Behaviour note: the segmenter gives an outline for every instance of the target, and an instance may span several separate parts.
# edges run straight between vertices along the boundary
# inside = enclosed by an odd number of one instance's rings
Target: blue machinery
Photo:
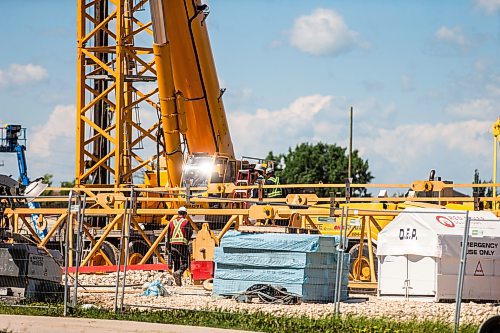
[[[21,125],[6,125],[2,128],[0,128],[0,153],[16,153],[18,165],[20,180],[23,186],[27,187],[31,183],[28,174],[27,165],[25,152],[26,148],[26,129],[21,127]],[[32,214],[31,217],[34,229],[42,240],[47,234],[47,228],[42,226],[39,214]],[[28,200],[28,207],[33,209],[36,208],[40,208],[40,204],[31,200]]]

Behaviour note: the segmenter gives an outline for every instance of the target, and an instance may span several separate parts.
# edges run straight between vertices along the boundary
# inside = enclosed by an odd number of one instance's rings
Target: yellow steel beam
[[[36,241],[38,243],[42,242],[41,241],[41,240],[36,232],[30,224],[26,219],[25,216],[21,216],[23,215],[19,216],[24,225],[25,225],[33,237]]]
[[[190,224],[194,231],[198,232],[199,230],[198,226],[196,224],[189,215],[185,218],[187,218],[190,223]]]
[[[85,43],[91,38],[100,30],[113,19],[116,17],[116,10],[115,10],[107,17],[96,25],[93,30],[88,33],[81,41],[83,43]]]
[[[82,228],[83,231],[87,237],[91,242],[94,247],[97,243],[97,242],[88,229],[88,226],[84,224]],[[105,252],[100,248],[99,247],[98,251],[101,255],[107,264],[108,265],[113,265],[113,264]],[[80,267],[83,267],[84,265],[85,264],[81,264]]]
[[[45,247],[55,233],[60,227],[62,223],[63,223],[67,216],[67,213],[62,213],[57,219],[55,223],[50,229],[45,237],[39,244],[40,246]]]
[[[157,103],[153,101],[149,98],[145,100],[149,105],[156,109],[160,109],[160,105]],[[139,90],[135,89],[135,87],[132,87],[132,88],[136,94],[140,97],[143,97],[147,94],[145,93],[144,93]]]
[[[86,13],[83,14],[83,19],[86,20],[87,20],[95,25],[99,24],[99,21],[95,18]],[[114,32],[105,27],[102,27],[102,30],[107,34],[113,39],[116,40],[116,36]],[[80,1],[82,0],[78,0]]]
[[[371,282],[377,282],[376,278],[374,261],[374,257],[372,239],[371,225],[372,223],[372,217],[363,217],[369,221],[366,223],[367,231],[368,248],[369,256],[370,278]]]
[[[86,90],[90,92],[94,97],[91,102],[95,101],[94,102],[94,103],[100,100],[104,101],[109,107],[110,108],[114,110],[115,108],[115,104],[109,99],[104,95],[100,93],[88,85],[86,83],[84,86]],[[114,123],[113,125],[107,128],[106,131],[108,131],[114,128]],[[111,86],[114,88],[114,82]],[[112,90],[108,91],[111,92]]]
[[[133,123],[132,122],[132,126],[139,130],[142,133],[130,144],[135,147],[138,143],[146,138],[148,138],[154,141],[156,138],[151,134],[154,130],[158,128],[158,122],[156,122],[147,129],[137,126],[137,124]]]
[[[99,250],[102,244],[111,231],[113,226],[123,217],[123,214],[119,214],[114,217],[110,224],[112,226],[108,228],[93,247],[89,253],[82,262],[81,266],[85,266],[92,257],[93,257],[97,250]]]
[[[142,161],[137,165],[129,170],[128,172],[124,174],[124,177],[128,177],[132,176],[132,174],[146,166],[154,160],[156,159],[156,155],[152,156],[147,160],[146,161]],[[139,156],[135,154],[132,154],[133,156],[138,158]]]
[[[104,137],[109,141],[114,144],[116,145],[117,140],[116,140],[112,137],[104,130],[97,125],[91,120],[85,116],[81,114],[80,118],[86,123],[101,134]]]
[[[152,75],[156,75],[156,70],[154,67],[155,63],[154,60],[150,62],[145,61],[145,60],[133,53],[131,55],[133,59],[137,61],[139,63],[144,67],[141,71],[138,72],[138,75],[142,75],[146,73],[148,70]],[[156,87],[152,90],[155,94],[157,91],[157,87]]]
[[[111,173],[109,174],[114,174],[114,170],[106,164],[104,162],[107,160],[101,160],[97,157],[89,152],[87,150],[83,149],[84,153],[84,155],[90,157],[92,161],[96,164],[101,161],[103,161],[98,165],[101,167],[103,167]]]
[[[358,266],[354,267],[353,272],[354,280],[357,281],[362,280],[360,279],[362,266],[361,264],[363,256],[364,239],[365,235],[365,229],[366,221],[364,216],[361,220],[361,231],[359,239],[359,248],[356,261],[358,262]]]
[[[124,108],[125,111],[131,110],[133,108],[137,106],[142,102],[145,101],[155,94],[154,89],[153,91],[145,94],[138,99],[134,101],[126,106]],[[138,124],[132,121],[130,123],[136,126],[141,129],[143,128],[138,125]]]
[[[84,146],[86,146],[95,141],[102,136],[100,133],[97,133],[90,137],[86,140],[84,142]],[[108,133],[115,129],[115,124],[112,125],[107,128],[102,130]]]
[[[229,230],[232,225],[238,222],[239,215],[233,215],[228,221],[220,232],[215,238],[216,245],[219,246],[221,238],[223,237],[225,233]]]
[[[135,230],[140,234],[143,239],[148,245],[151,248],[153,245],[149,239],[149,238],[144,232],[133,216],[132,219],[132,223],[134,227]],[[168,264],[167,263],[163,257],[156,248],[155,250],[154,248],[154,252],[159,260],[160,261],[164,264]]]
[[[168,231],[169,225],[169,223],[167,223],[160,234],[151,246],[147,253],[144,256],[141,260],[139,264],[143,264],[147,262],[153,253],[166,235]]]
[[[152,22],[150,21],[137,28],[139,29],[134,30],[128,35],[126,37],[130,38],[135,36],[148,29],[152,24]],[[144,51],[144,49],[142,48],[135,48],[135,50],[140,51]],[[148,51],[152,49],[147,47]]]
[[[154,75],[156,75],[156,70],[152,67],[155,63],[154,58],[152,61],[148,62],[145,61],[141,59],[140,63],[142,64],[144,68],[139,71],[138,70],[138,75],[142,75],[149,71]],[[157,92],[157,88],[153,89]]]
[[[82,53],[92,60],[112,76],[116,77],[117,73],[106,64],[93,55],[91,52],[85,49],[81,49]]]
[[[97,162],[91,167],[81,175],[81,178],[85,178],[87,177],[94,171],[99,167],[101,166],[115,154],[116,149],[112,149],[112,150],[100,160]],[[116,169],[112,172],[116,174]]]

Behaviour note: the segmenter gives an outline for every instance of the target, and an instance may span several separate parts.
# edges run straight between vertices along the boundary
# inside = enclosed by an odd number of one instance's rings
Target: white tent
[[[433,296],[436,301],[455,298],[460,260],[461,243],[465,224],[465,211],[439,210],[409,208],[404,211],[379,233],[378,238],[377,254],[379,261],[378,291],[380,296],[388,295]],[[463,299],[480,300],[500,300],[500,221],[493,213],[484,211],[470,211],[469,215],[470,219],[470,233],[463,291]]]

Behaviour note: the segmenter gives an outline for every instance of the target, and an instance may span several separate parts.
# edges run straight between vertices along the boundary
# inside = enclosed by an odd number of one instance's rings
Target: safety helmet
[[[187,213],[187,211],[186,207],[182,206],[180,208],[179,206],[178,213]]]
[[[266,170],[266,174],[269,174],[274,173],[274,169],[272,168],[267,168]]]
[[[256,166],[254,168],[255,171],[260,171],[264,172],[264,169],[261,164],[256,164]]]

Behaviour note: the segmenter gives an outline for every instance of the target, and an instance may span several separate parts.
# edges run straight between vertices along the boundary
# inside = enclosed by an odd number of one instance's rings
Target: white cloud
[[[54,109],[45,123],[41,125],[34,127],[31,135],[28,141],[29,145],[29,154],[41,158],[46,158],[51,156],[53,151],[59,151],[62,149],[71,147],[72,151],[75,144],[75,128],[76,124],[75,120],[76,110],[74,105],[57,105]]]
[[[359,150],[363,158],[368,160],[376,182],[389,183],[399,182],[404,183],[426,178],[430,169],[436,169],[444,178],[460,182],[470,182],[475,168],[487,175],[491,170],[491,120],[477,115],[474,120],[466,119],[459,121],[443,123],[426,123],[400,124],[390,127],[394,113],[398,112],[398,107],[393,103],[384,103],[374,98],[356,101],[336,96],[325,96],[317,94],[298,98],[287,107],[275,110],[259,109],[252,113],[232,113],[228,115],[234,144],[238,155],[263,156],[270,150],[276,153],[286,152],[289,148],[303,142],[320,142],[334,143],[346,147],[348,138],[348,105],[354,105],[354,148]],[[467,112],[462,117],[470,117]],[[485,105],[478,103],[478,107]]]
[[[397,126],[393,128],[374,128],[366,135],[355,140],[362,156],[369,159],[371,168],[378,181],[387,182],[407,182],[422,178],[427,174],[430,169],[435,169],[447,179],[458,181],[469,181],[475,168],[485,171],[489,171],[490,164],[491,126],[491,121],[466,120],[461,122],[447,123],[406,124]]]
[[[303,15],[296,19],[290,37],[290,41],[291,45],[306,53],[317,55],[330,55],[334,56],[351,50],[357,47],[366,47],[367,43],[361,41],[359,33],[349,28],[344,21],[343,17],[334,10],[320,8],[315,10],[309,15]]]
[[[448,28],[450,27],[441,26],[435,33],[435,38],[439,41],[445,42],[457,45],[462,47],[466,47],[469,43],[465,36],[462,32],[460,28],[458,27]]]
[[[485,98],[480,98],[476,99],[472,99],[461,103],[451,105],[446,108],[446,112],[452,115],[457,116],[463,118],[480,119],[484,120],[489,119],[491,120],[496,118],[499,111],[497,104],[493,100]]]
[[[490,152],[483,148],[489,147],[490,137],[486,138],[489,130],[491,126],[491,122],[487,121],[467,120],[469,121],[450,123],[400,125],[390,129],[376,129],[373,136],[368,135],[365,139],[364,150],[368,151],[370,150],[382,156],[392,163],[398,163],[408,166],[418,162],[418,158],[423,157],[434,151],[439,151],[439,147],[454,151],[458,153],[470,154],[474,156],[488,156]]]
[[[500,0],[475,0],[476,5],[481,8],[485,10],[488,14],[493,14],[499,10],[500,8]]]
[[[277,110],[271,110],[263,108],[255,110],[255,113],[233,112],[228,115],[231,131],[235,145],[243,155],[253,154],[259,156],[266,153],[271,150],[276,152],[285,151],[288,147],[301,142],[308,141],[313,136],[315,119],[319,113],[329,109],[333,96],[323,96],[317,94],[298,98],[287,107]]]
[[[4,69],[0,69],[0,89],[5,88],[9,86],[28,84],[41,81],[48,77],[48,73],[46,69],[39,65],[35,65],[30,63],[25,65],[15,64],[11,64],[8,68]]]

